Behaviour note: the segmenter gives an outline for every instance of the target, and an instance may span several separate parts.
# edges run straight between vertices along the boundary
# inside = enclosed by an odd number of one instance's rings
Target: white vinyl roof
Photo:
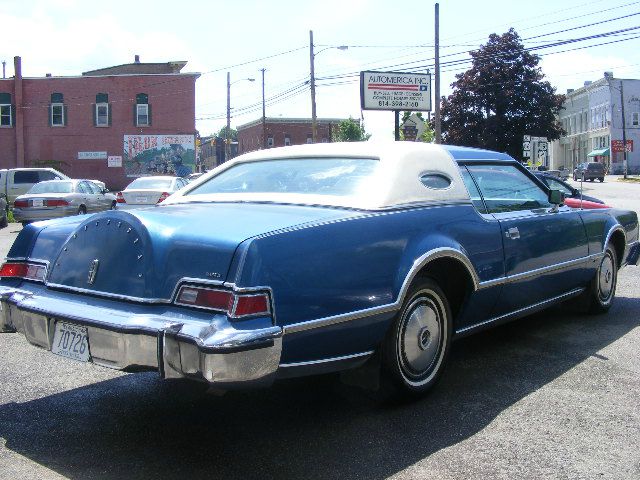
[[[439,145],[416,142],[352,142],[348,143],[331,143],[291,146],[255,151],[236,157],[205,174],[166,200],[162,204],[183,203],[191,201],[234,202],[232,201],[286,203],[308,205],[321,205],[373,210],[386,209],[401,206],[434,202],[469,202],[470,198],[460,174],[458,165],[449,152]],[[296,158],[370,158],[379,160],[380,164],[371,180],[371,187],[361,194],[350,196],[338,196],[283,193],[224,193],[188,195],[189,191],[204,183],[209,179],[241,163],[269,161]],[[444,189],[427,188],[419,179],[426,174],[439,174],[451,180],[449,187]]]

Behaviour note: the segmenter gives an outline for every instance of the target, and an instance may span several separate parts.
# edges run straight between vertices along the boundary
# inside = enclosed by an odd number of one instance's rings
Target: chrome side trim
[[[285,363],[281,363],[278,367],[285,368],[307,366],[332,362],[336,362],[358,358],[367,356],[371,356],[374,352],[374,350],[370,351],[348,355],[336,357],[327,358],[316,360],[303,362]]]
[[[345,322],[352,321],[364,318],[396,311],[399,307],[400,302],[393,302],[395,303],[385,305],[332,316],[297,323],[283,326],[283,332],[285,335],[295,333],[312,329],[325,327]]]
[[[592,261],[596,261],[602,257],[604,253],[598,252],[598,253],[552,265],[547,266],[521,273],[487,281],[481,282],[479,286],[479,289],[487,288],[519,281],[532,277],[543,275],[558,270],[571,267]]]
[[[577,288],[561,295],[545,300],[497,317],[460,329],[455,332],[455,337],[463,336],[491,325],[508,321],[529,314],[536,310],[544,308],[550,305],[576,296],[583,292],[586,288]]]

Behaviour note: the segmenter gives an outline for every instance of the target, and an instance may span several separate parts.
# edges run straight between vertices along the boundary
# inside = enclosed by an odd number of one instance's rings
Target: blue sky
[[[434,2],[401,3],[375,0],[271,1],[166,1],[0,0],[0,16],[3,20],[3,41],[0,45],[0,60],[7,60],[7,76],[13,75],[13,56],[22,56],[23,76],[77,75],[86,70],[132,62],[137,53],[143,62],[189,61],[184,70],[203,73],[196,83],[196,126],[203,136],[216,131],[226,123],[226,72],[230,70],[232,82],[251,77],[255,82],[239,81],[232,86],[232,127],[261,117],[261,68],[266,68],[266,97],[271,99],[266,116],[311,117],[309,86],[309,30],[313,29],[316,48],[317,108],[318,117],[360,117],[359,82],[354,74],[362,70],[422,71],[434,62]],[[490,0],[444,0],[440,2],[441,61],[456,60],[463,62],[442,67],[442,94],[449,94],[454,75],[469,67],[467,52],[486,42],[488,35],[515,28],[529,47],[632,28],[640,26],[640,1],[606,0],[540,0],[533,2]],[[583,81],[600,79],[605,71],[612,71],[617,78],[640,78],[640,38],[640,29],[620,32],[605,37],[539,50],[542,55],[541,68],[560,94],[583,85]],[[365,127],[378,138],[392,137],[394,115],[390,112],[364,112]],[[326,47],[349,45],[346,51]]]

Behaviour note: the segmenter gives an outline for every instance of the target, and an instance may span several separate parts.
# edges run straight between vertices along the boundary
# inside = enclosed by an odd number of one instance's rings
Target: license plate
[[[58,321],[55,325],[54,337],[52,349],[52,353],[75,360],[85,362],[89,362],[89,346],[87,334],[87,327],[77,325],[61,321]]]
[[[135,199],[136,203],[147,203],[148,201],[148,197],[136,197]]]
[[[32,206],[35,207],[43,207],[44,204],[43,199],[33,199],[32,202]]]

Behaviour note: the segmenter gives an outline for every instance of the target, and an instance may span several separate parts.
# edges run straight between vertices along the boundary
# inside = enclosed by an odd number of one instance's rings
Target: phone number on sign
[[[411,108],[415,108],[419,107],[419,102],[411,101],[390,101],[382,100],[377,103],[381,107],[388,107]]]

